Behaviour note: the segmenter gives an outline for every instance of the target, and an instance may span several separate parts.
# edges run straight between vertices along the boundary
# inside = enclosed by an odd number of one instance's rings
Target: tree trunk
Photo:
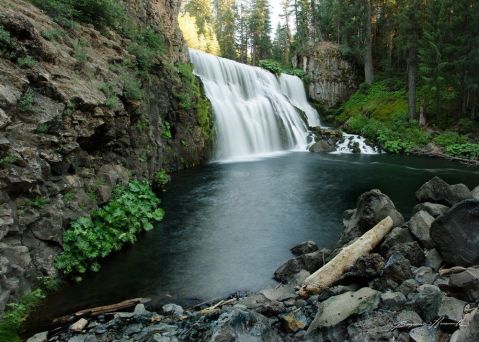
[[[303,297],[308,297],[309,295],[318,294],[328,288],[342,276],[349,268],[353,266],[360,257],[369,254],[384,238],[391,230],[393,226],[393,222],[392,217],[388,216],[350,245],[343,248],[340,253],[317,271],[308,277],[304,282],[302,287],[298,293]]]
[[[374,80],[373,60],[372,53],[372,17],[371,19],[372,13],[370,0],[366,0],[367,15],[366,22],[366,45],[364,59],[364,63],[365,83],[372,84]]]
[[[408,68],[407,66],[408,72],[408,110],[410,119],[415,120],[417,119],[416,106],[416,86],[417,68],[416,47],[415,42],[412,42],[412,46],[409,49]]]

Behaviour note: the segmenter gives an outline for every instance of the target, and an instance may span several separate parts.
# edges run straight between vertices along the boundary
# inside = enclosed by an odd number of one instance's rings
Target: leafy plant
[[[100,90],[104,93],[106,97],[105,106],[111,109],[116,108],[119,104],[118,98],[113,87],[110,83],[105,82],[100,86]]]
[[[42,32],[42,36],[47,40],[50,41],[57,41],[61,39],[64,35],[65,34],[63,30],[59,29],[52,29]]]
[[[283,68],[282,68],[280,63],[274,60],[273,60],[267,59],[269,60],[260,60],[258,66],[269,71],[276,75],[280,75],[283,71]]]
[[[78,275],[79,281],[82,274],[88,271],[98,271],[100,267],[99,261],[112,253],[119,250],[127,243],[132,243],[136,241],[136,237],[139,232],[153,229],[153,222],[162,220],[165,212],[158,207],[160,201],[153,193],[148,183],[139,181],[133,181],[125,186],[120,186],[114,189],[112,199],[103,207],[93,212],[90,217],[83,217],[76,220],[72,223],[70,229],[65,232],[63,239],[63,252],[57,257],[55,264],[58,270],[67,275],[72,274]]]
[[[17,104],[17,109],[21,111],[22,112],[35,112],[36,110],[35,106],[34,105],[34,95],[33,91],[30,89],[25,92],[25,93],[19,100]]]
[[[17,159],[15,156],[11,155],[8,155],[0,159],[0,167],[3,167],[14,163]]]
[[[88,53],[85,47],[86,46],[86,42],[81,39],[79,40],[75,40],[73,43],[73,56],[81,66],[84,66],[88,60]]]
[[[162,170],[157,171],[154,176],[154,182],[158,185],[162,186],[163,187],[167,185],[170,181],[170,177],[164,169],[160,169]]]
[[[37,197],[33,199],[24,199],[20,205],[20,207],[24,208],[27,207],[31,207],[39,209],[43,207],[50,202],[48,198],[42,197]]]
[[[467,143],[463,144],[456,144],[450,145],[446,147],[446,153],[452,156],[464,158],[472,160],[478,160],[479,158],[479,144],[470,143]]]
[[[36,133],[40,134],[44,134],[48,133],[49,129],[49,123],[45,122],[46,123],[40,123],[37,127],[35,131]]]
[[[1,24],[0,27],[0,48],[2,45],[6,46],[10,46],[11,42],[11,39],[10,34]]]
[[[141,90],[141,85],[138,79],[133,76],[129,73],[127,73],[122,76],[123,94],[127,99],[135,101],[141,101],[144,95],[142,88]]]
[[[38,63],[34,58],[30,56],[26,56],[26,57],[20,58],[17,60],[17,64],[21,69],[31,68],[38,64]]]
[[[444,147],[446,147],[450,145],[459,144],[465,144],[470,142],[470,140],[465,136],[459,134],[455,132],[447,131],[445,132],[440,134],[434,138],[434,142],[438,145]]]
[[[161,132],[162,137],[168,140],[172,138],[171,127],[169,122],[165,121],[163,124],[162,133]]]

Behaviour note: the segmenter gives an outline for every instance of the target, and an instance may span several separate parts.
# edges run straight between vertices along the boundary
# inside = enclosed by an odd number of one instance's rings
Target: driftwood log
[[[384,238],[391,230],[393,226],[393,220],[388,216],[371,229],[365,233],[358,239],[351,244],[343,248],[340,253],[317,271],[304,280],[303,285],[299,291],[300,296],[305,297],[319,293],[328,288],[346,272],[349,268],[353,266],[360,257],[369,254]]]

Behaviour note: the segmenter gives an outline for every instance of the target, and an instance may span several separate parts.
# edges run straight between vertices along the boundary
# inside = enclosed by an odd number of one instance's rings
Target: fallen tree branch
[[[203,314],[204,315],[209,314],[213,312],[218,308],[225,305],[231,304],[237,301],[236,297],[231,299],[227,300],[222,300],[214,305],[204,309],[198,312],[199,314]]]
[[[371,229],[365,233],[358,239],[348,246],[344,247],[339,254],[305,280],[299,292],[300,296],[307,297],[314,294],[318,294],[328,288],[344,274],[349,268],[353,266],[360,257],[369,254],[384,238],[391,230],[393,226],[393,222],[392,218],[388,216]]]

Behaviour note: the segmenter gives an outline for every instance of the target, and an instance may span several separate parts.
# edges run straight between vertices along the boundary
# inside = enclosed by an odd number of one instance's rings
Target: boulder
[[[472,191],[473,200],[474,199],[479,200],[479,186],[475,187]]]
[[[443,260],[439,253],[438,253],[436,249],[432,249],[425,252],[425,266],[431,267],[433,270],[438,271],[443,262]]]
[[[421,286],[417,289],[418,293],[412,293],[408,295],[408,299],[407,306],[419,314],[425,322],[430,322],[438,316],[439,308],[442,302],[443,295],[439,288],[433,285],[426,284]]]
[[[453,297],[444,296],[442,300],[441,304],[439,308],[438,315],[442,317],[445,317],[456,322],[462,321],[464,309],[466,305],[466,302],[460,300]]]
[[[427,212],[421,210],[414,215],[410,220],[409,224],[409,228],[411,232],[421,243],[425,248],[429,249],[434,248],[430,236],[430,231],[431,225],[435,218]]]
[[[314,252],[318,250],[318,247],[314,241],[307,241],[297,245],[290,249],[293,255],[300,256],[304,254],[310,253]]]
[[[86,319],[82,318],[81,318],[69,327],[70,330],[77,333],[83,331],[87,326],[89,322]]]
[[[414,239],[408,228],[398,227],[394,227],[391,231],[386,237],[380,247],[380,253],[387,258],[389,258],[388,252],[396,245],[402,243],[413,242]]]
[[[334,152],[335,150],[336,149],[334,144],[328,141],[324,140],[320,140],[312,145],[309,149],[310,152],[320,153],[323,152]]]
[[[406,303],[406,298],[404,294],[400,292],[395,292],[387,291],[389,292],[382,293],[381,296],[381,307],[387,310],[393,310],[393,311],[402,309],[403,308],[405,303]]]
[[[213,342],[221,342],[225,341],[234,342],[248,341],[255,342],[275,342],[280,340],[280,338],[272,328],[267,318],[260,314],[250,310],[239,308],[234,308],[232,311],[223,313],[214,324],[213,332],[210,341]]]
[[[450,207],[440,204],[428,202],[424,202],[426,203],[421,203],[416,205],[413,210],[413,214],[415,214],[420,211],[425,211],[435,218],[445,213],[449,208]]]
[[[424,266],[423,266],[414,270],[414,278],[418,283],[422,285],[425,284],[433,284],[436,279],[438,275],[436,272],[434,272],[432,268]]]
[[[345,274],[343,278],[347,279],[351,279],[363,281],[369,281],[376,277],[378,277],[384,268],[385,262],[384,258],[379,254],[374,253],[361,257],[357,260],[354,266]]]
[[[398,290],[406,296],[417,291],[417,288],[421,285],[414,279],[408,279],[401,283],[401,284],[398,288]]]
[[[462,184],[459,184],[451,186],[439,177],[434,177],[429,181],[424,184],[416,193],[416,197],[419,202],[431,202],[436,203],[445,204],[450,206],[467,199],[472,199],[472,194],[466,186]]]
[[[449,290],[454,293],[456,297],[466,300],[471,301],[479,301],[479,267],[477,266],[475,267],[471,267],[461,272],[450,275],[448,285]]]
[[[302,270],[305,270],[312,273],[319,269],[320,267],[324,265],[328,255],[330,254],[330,250],[326,249],[321,249],[311,253],[307,253],[295,258],[291,259],[287,261],[277,269],[274,273],[274,279],[280,282],[285,283],[290,282],[292,278],[296,275]]]
[[[320,304],[316,315],[308,330],[308,334],[317,329],[334,326],[355,314],[359,315],[376,309],[380,300],[380,293],[377,291],[366,287],[354,292],[349,292],[336,296],[330,298]]]
[[[439,332],[437,327],[433,326],[421,326],[411,329],[411,330],[409,334],[411,341],[418,342],[435,342],[437,341],[437,337]]]
[[[307,324],[307,319],[301,309],[298,309],[280,317],[283,327],[287,332],[294,333],[305,328]]]
[[[162,306],[162,310],[164,314],[168,315],[175,316],[179,317],[183,315],[184,311],[182,307],[178,305],[174,304],[167,304]]]
[[[392,246],[386,253],[386,257],[388,258],[395,253],[399,253],[409,260],[411,264],[415,266],[419,266],[423,264],[425,260],[425,256],[423,251],[416,240],[412,242],[402,243]]]
[[[395,252],[397,253],[392,254],[388,260],[384,268],[383,273],[383,277],[387,278],[396,282],[397,283],[401,283],[406,280],[414,277],[411,271],[411,264],[408,259],[406,259],[402,254]]]
[[[392,218],[394,227],[401,226],[404,222],[403,216],[397,211],[394,204],[389,197],[381,192],[380,190],[374,189],[361,195],[358,200],[356,209],[346,211],[343,217],[343,223],[345,228],[338,244],[342,246],[360,236],[373,227],[382,220],[388,216]]]
[[[458,331],[451,337],[451,342],[475,342],[479,341],[479,309],[475,308],[472,312],[465,315],[464,319],[460,325]]]
[[[347,340],[353,342],[376,341],[394,341],[395,325],[394,313],[385,311],[375,311],[371,313],[360,317],[351,324],[347,328],[350,339]],[[345,339],[341,340],[330,340],[333,341],[345,341]]]
[[[453,265],[466,266],[471,266],[479,263],[479,200],[467,200],[453,206],[449,211],[435,220],[432,224],[430,232],[431,238],[437,250],[446,262]]]

